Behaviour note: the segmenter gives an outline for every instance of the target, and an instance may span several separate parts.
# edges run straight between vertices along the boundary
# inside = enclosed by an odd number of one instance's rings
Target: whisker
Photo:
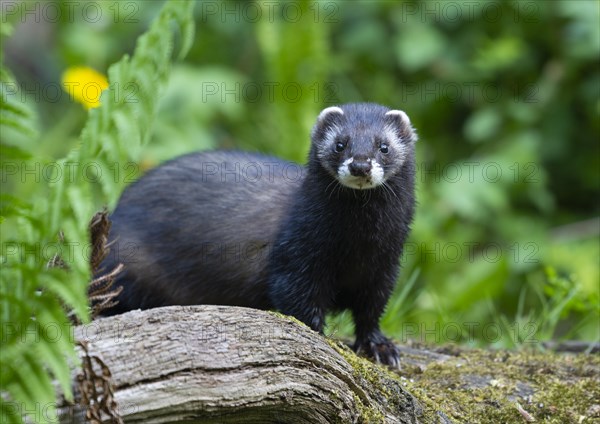
[[[337,189],[338,199],[339,199],[342,192],[344,188],[341,183],[338,182],[337,186],[336,184]]]
[[[387,191],[388,192],[392,195],[397,199],[399,198],[392,188],[388,185],[386,181],[385,180],[382,184],[384,188],[385,187]]]
[[[362,196],[365,198],[365,202],[363,203],[362,207],[365,207],[369,202],[371,198],[371,189],[370,189]]]
[[[329,183],[325,190],[326,195],[327,193],[327,191],[331,185],[336,183],[338,181],[335,179],[333,179],[331,183]],[[334,186],[329,196],[330,201],[331,199],[331,197],[333,193],[335,190],[335,186]]]

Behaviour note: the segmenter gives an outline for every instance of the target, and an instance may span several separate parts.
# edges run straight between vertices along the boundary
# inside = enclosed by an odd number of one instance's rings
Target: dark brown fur
[[[151,171],[124,192],[111,218],[113,223],[110,238],[114,244],[104,266],[110,270],[118,263],[125,263],[125,270],[114,284],[125,286],[117,305],[110,313],[175,304],[220,304],[279,310],[296,317],[318,331],[322,331],[325,313],[332,310],[351,309],[356,325],[356,350],[387,364],[398,365],[398,349],[380,332],[378,322],[397,279],[403,244],[408,234],[414,207],[414,143],[416,137],[409,123],[396,115],[386,115],[389,109],[373,104],[341,105],[342,113],[330,113],[320,117],[313,131],[311,150],[307,167],[261,155],[229,151],[195,153],[172,160]],[[385,184],[362,190],[346,187],[336,178],[335,171],[346,158],[355,158],[349,169],[352,175],[364,176],[376,161],[384,170]],[[344,151],[336,152],[334,143],[343,139]]]

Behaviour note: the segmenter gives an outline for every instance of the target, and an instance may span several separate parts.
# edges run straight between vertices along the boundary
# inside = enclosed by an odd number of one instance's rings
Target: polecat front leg
[[[388,290],[363,290],[357,297],[352,309],[355,324],[356,340],[353,347],[356,353],[371,358],[377,362],[383,364],[398,368],[400,367],[400,355],[398,349],[392,341],[382,334],[379,328],[379,321],[391,292],[391,288]]]

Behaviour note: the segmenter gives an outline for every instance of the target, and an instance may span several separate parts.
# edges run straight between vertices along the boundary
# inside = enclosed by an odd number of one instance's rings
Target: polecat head
[[[406,113],[400,110],[393,110],[374,104],[348,104],[325,108],[320,114],[312,132],[312,147],[320,164],[343,185],[355,189],[370,189],[384,184],[387,179],[399,172],[403,164],[413,153],[413,145],[417,138]]]

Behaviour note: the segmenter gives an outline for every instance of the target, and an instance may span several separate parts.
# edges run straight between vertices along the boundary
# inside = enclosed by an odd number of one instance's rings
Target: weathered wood
[[[142,311],[133,311],[119,316],[98,319],[88,326],[77,327],[74,334],[77,340],[87,341],[88,354],[104,362],[112,374],[118,411],[126,423],[206,422],[211,423],[358,423],[362,422],[415,423],[421,407],[403,387],[400,378],[382,368],[357,357],[341,344],[327,339],[294,320],[274,313],[244,308],[202,305],[168,307]],[[83,409],[78,405],[70,406],[63,403],[59,408],[63,422],[83,422]]]

